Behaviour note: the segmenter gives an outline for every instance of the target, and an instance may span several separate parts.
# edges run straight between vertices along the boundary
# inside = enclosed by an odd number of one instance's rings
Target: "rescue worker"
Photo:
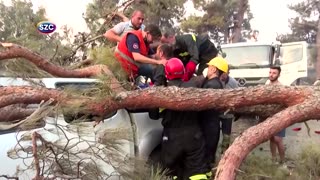
[[[198,112],[192,111],[178,111],[166,109],[161,112],[161,114],[158,109],[149,111],[150,118],[154,119],[158,119],[160,116],[163,117],[162,123],[163,127],[163,136],[161,148],[162,148],[161,155],[161,161],[163,166],[169,170],[167,175],[180,180],[203,180],[208,178],[205,174],[208,170],[207,164],[205,162],[205,143],[198,119]],[[176,58],[169,59],[165,67],[165,72],[167,80],[168,80],[167,85],[187,88],[190,87],[200,87],[197,83],[191,80],[188,82],[183,82],[184,71],[185,71],[182,61]],[[202,83],[205,79],[202,75]]]
[[[106,32],[104,35],[109,41],[116,42],[120,42],[121,38],[124,34],[133,30],[142,30],[146,27],[143,25],[144,17],[144,13],[140,10],[135,10],[132,14],[130,21],[122,22],[119,23],[112,28],[107,31]]]
[[[173,50],[174,57],[176,57],[182,60],[185,66],[186,70],[184,80],[187,81],[191,78],[194,73],[201,75],[203,71],[207,66],[207,63],[212,59],[217,56],[218,50],[213,43],[212,43],[207,35],[199,35],[197,36],[193,34],[187,34],[183,35],[175,36],[174,32],[167,31],[163,35],[161,39],[161,43],[169,43],[174,45]],[[196,73],[196,67],[199,63],[198,71]]]
[[[147,26],[143,31],[131,31],[126,34],[121,40],[118,45],[115,52],[115,56],[120,63],[122,67],[128,75],[130,80],[134,80],[139,74],[148,78],[152,78],[152,74],[153,68],[150,64],[159,65],[165,65],[166,60],[157,60],[149,57],[147,57],[155,53],[149,48],[149,44],[156,40],[161,38],[161,32],[158,26],[151,24]]]
[[[161,44],[157,47],[156,54],[156,58],[162,60],[167,60],[171,58],[172,58],[173,54],[172,53],[172,46],[168,44]],[[166,85],[166,80],[167,82],[165,75],[164,66],[157,66],[154,70],[153,74],[152,83],[156,86]]]
[[[220,112],[212,109],[213,110],[206,110],[201,112],[200,115],[200,121],[203,132],[205,137],[206,143],[206,158],[208,161],[207,163],[211,165],[215,162],[215,158],[219,140],[220,134]],[[228,72],[228,64],[226,60],[224,58],[220,57],[216,57],[209,61],[208,65],[207,74],[203,75],[207,77],[202,87],[203,88],[218,89],[223,89],[223,85],[221,81],[220,80],[220,76],[224,73]]]

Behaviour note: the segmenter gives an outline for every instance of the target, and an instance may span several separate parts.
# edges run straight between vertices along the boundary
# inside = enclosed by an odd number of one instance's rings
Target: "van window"
[[[289,64],[294,62],[301,61],[303,57],[303,45],[299,44],[295,45],[286,45],[281,47],[280,50],[280,54],[279,59],[280,57],[280,62],[282,65],[287,64]]]
[[[224,47],[222,51],[226,53],[226,58],[231,66],[235,68],[243,66],[249,67],[253,67],[269,65],[270,64],[271,54],[271,50],[270,46],[264,45],[260,45],[256,46],[249,46],[229,47]]]

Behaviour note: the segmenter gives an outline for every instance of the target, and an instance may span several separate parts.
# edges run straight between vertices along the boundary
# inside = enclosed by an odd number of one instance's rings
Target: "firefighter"
[[[201,112],[200,115],[200,122],[204,135],[206,142],[206,155],[208,162],[208,163],[212,165],[215,161],[215,158],[219,140],[220,134],[220,112],[212,109],[210,110],[206,110]],[[207,74],[203,75],[207,77],[204,83],[203,84],[202,88],[219,89],[223,89],[223,85],[221,81],[220,82],[220,77],[223,73],[227,73],[228,71],[228,64],[226,60],[224,58],[220,57],[216,57],[209,61],[208,65]]]
[[[192,111],[178,111],[166,109],[160,113],[158,109],[156,110],[150,111],[150,118],[154,119],[158,119],[160,114],[162,118],[163,116],[162,124],[164,128],[163,133],[161,158],[162,164],[165,168],[169,170],[167,175],[175,178],[173,179],[192,180],[200,180],[207,179],[206,172],[209,170],[205,160],[205,141],[198,120],[198,112]],[[165,67],[165,72],[167,80],[168,80],[167,85],[187,88],[190,87],[201,87],[191,80],[183,83],[183,79],[185,70],[182,61],[176,58],[170,58]],[[203,76],[202,81],[205,79]]]
[[[207,63],[212,59],[217,56],[218,50],[213,43],[212,43],[207,35],[199,35],[197,36],[193,34],[187,34],[183,35],[175,36],[174,32],[167,31],[163,35],[161,39],[161,43],[167,43],[174,44],[173,52],[174,56],[182,60],[185,66],[186,70],[184,80],[186,81],[190,79],[194,73],[201,75],[203,71],[207,66]],[[199,63],[198,71],[196,73],[196,67]]]
[[[121,39],[115,52],[115,56],[120,63],[122,67],[128,75],[130,80],[134,80],[139,74],[148,78],[152,78],[152,73],[153,69],[152,64],[157,65],[165,65],[166,60],[157,60],[149,57],[155,53],[148,47],[150,43],[161,38],[161,32],[158,26],[151,24],[147,25],[143,31],[138,30],[129,32]]]
[[[152,83],[156,86],[161,86],[161,85],[165,86],[167,81],[165,75],[164,66],[158,66],[154,69],[153,74]],[[157,59],[162,59],[167,60],[171,58],[172,58],[173,54],[172,53],[172,46],[168,44],[161,44],[157,47],[156,54]]]

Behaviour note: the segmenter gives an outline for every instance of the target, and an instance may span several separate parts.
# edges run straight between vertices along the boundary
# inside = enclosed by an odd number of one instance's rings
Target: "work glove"
[[[192,76],[195,72],[196,67],[196,63],[190,60],[187,64],[185,70],[186,68],[186,72],[185,72],[183,80],[185,81],[189,81],[187,80],[191,79]]]
[[[202,73],[204,77],[207,77],[208,73],[208,68],[205,68]]]

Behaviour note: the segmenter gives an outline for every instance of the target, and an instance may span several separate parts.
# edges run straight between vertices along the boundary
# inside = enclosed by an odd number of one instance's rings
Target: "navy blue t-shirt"
[[[131,34],[128,34],[126,42],[126,44],[128,48],[129,52],[133,52],[140,53],[141,49],[140,51],[140,43],[138,37],[136,35],[129,33]],[[148,55],[151,55],[156,53],[151,49],[153,48],[149,48]]]

